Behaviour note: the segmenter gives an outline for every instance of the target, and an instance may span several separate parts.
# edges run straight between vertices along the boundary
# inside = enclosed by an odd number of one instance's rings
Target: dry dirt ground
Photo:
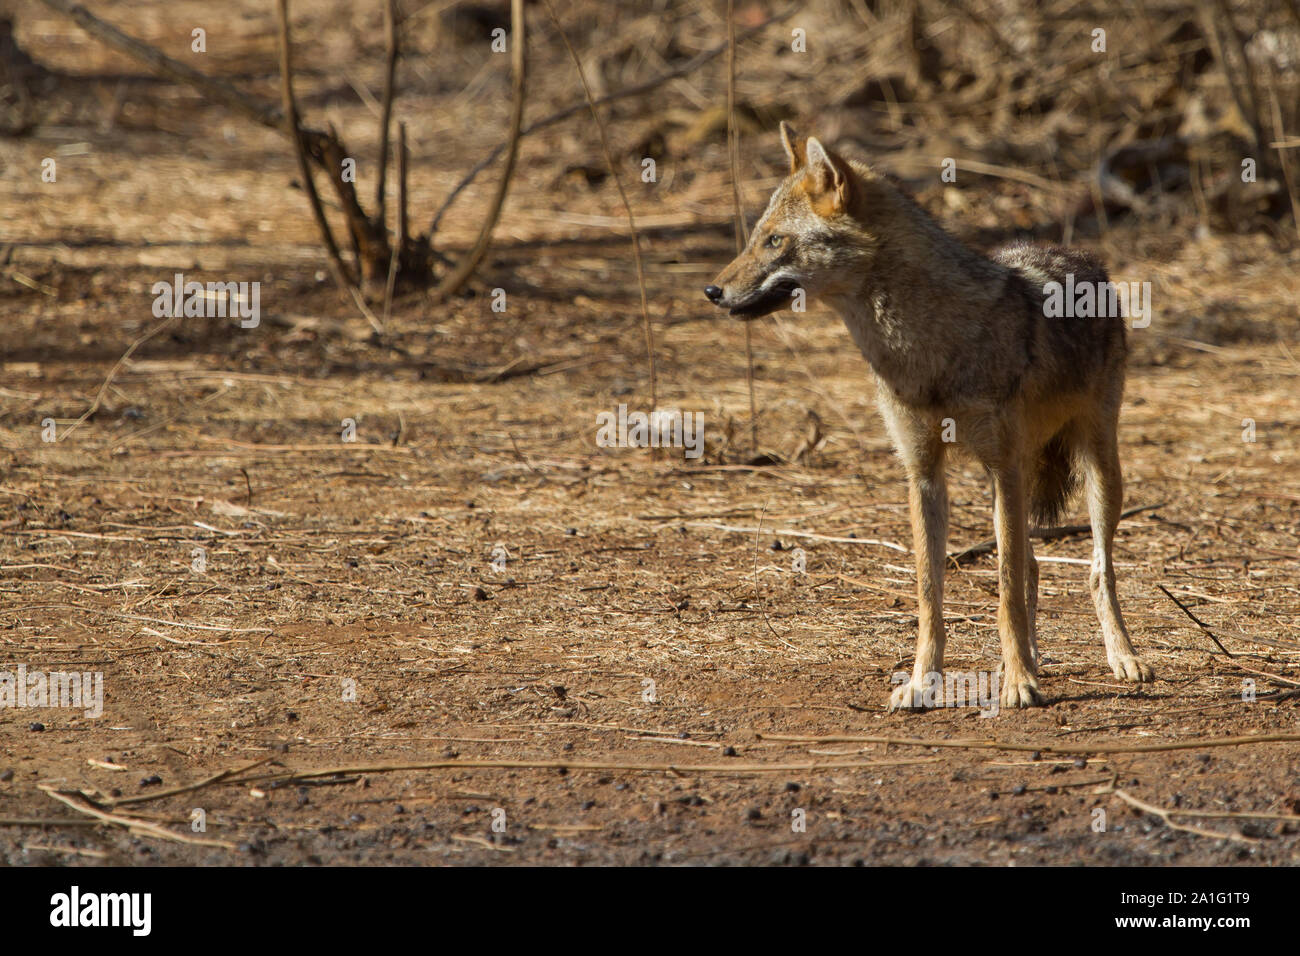
[[[1230,238],[1117,227],[1093,241],[1117,275],[1153,283],[1154,323],[1137,331],[1121,434],[1130,516],[1117,536],[1120,594],[1136,642],[1160,676],[1140,689],[1115,682],[1106,666],[1086,584],[1087,534],[1041,543],[1044,708],[981,718],[973,707],[889,716],[890,674],[910,668],[916,609],[902,474],[876,416],[864,365],[837,319],[817,309],[753,326],[759,441],[770,463],[751,464],[743,327],[714,319],[698,291],[732,250],[724,148],[709,148],[710,178],[688,174],[632,195],[643,220],[661,404],[704,413],[709,446],[700,460],[595,445],[597,412],[650,405],[638,297],[616,192],[562,174],[567,161],[599,161],[583,119],[531,140],[476,293],[432,310],[418,291],[398,296],[383,344],[331,286],[283,143],[104,53],[67,23],[32,7],[23,38],[67,71],[129,76],[117,120],[55,127],[5,143],[3,244],[14,247],[1,287],[0,668],[101,672],[103,717],[64,708],[0,710],[0,860],[10,864],[1290,864],[1300,859],[1300,743],[1204,746],[1215,737],[1300,733],[1300,558],[1298,253],[1265,236]],[[425,121],[413,136],[413,194],[437,198],[502,135],[504,66],[495,67],[479,100],[431,91],[398,104]],[[125,350],[155,326],[150,286],[180,271],[197,280],[262,280],[260,326],[187,318],[157,332],[115,372],[95,414],[76,428]],[[986,553],[949,571],[950,667],[975,672],[997,666],[994,558]],[[989,494],[975,465],[958,460],[952,471],[954,551],[991,534]],[[973,186],[951,226],[978,242],[1019,188],[988,181]],[[183,2],[158,21],[111,2],[96,11],[179,53],[167,27],[189,24]],[[774,136],[750,139],[745,198],[752,211],[778,173]],[[452,218],[449,247],[472,238],[490,175]],[[93,820],[49,793],[166,829],[173,838]],[[1021,749],[941,747],[824,738],[990,739]],[[373,118],[358,99],[323,111],[358,141]],[[1171,819],[1212,833],[1182,832],[1126,803],[1113,789],[1158,808],[1208,813]],[[261,12],[234,43],[261,51],[264,86],[274,82]],[[1187,746],[1183,749],[1077,755],[1069,749]],[[1211,629],[1230,657],[1159,588],[1163,585]],[[814,425],[826,441],[812,455],[793,455]],[[58,183],[40,183],[40,159],[59,157]],[[574,93],[561,58],[548,81]],[[507,311],[490,311],[492,288],[506,289]]]

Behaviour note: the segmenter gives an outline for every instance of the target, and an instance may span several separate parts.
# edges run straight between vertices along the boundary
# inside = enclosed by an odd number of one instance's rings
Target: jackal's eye
[[[772,233],[767,240],[767,245],[772,248],[778,248],[783,245],[786,239],[784,235]]]

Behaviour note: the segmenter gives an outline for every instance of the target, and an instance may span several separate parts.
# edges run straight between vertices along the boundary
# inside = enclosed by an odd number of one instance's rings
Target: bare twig
[[[405,123],[399,123],[398,164],[398,201],[397,244],[401,249],[405,249],[409,241],[408,191],[408,164],[409,158]]]
[[[695,764],[644,762],[527,760],[458,759],[410,764],[375,764],[298,770],[245,779],[239,782],[279,782],[284,783],[344,775],[372,774],[428,770],[505,769],[526,769],[620,772],[707,773],[783,773],[909,765],[931,762],[928,757],[896,760],[818,761],[779,763],[730,761],[717,764]]]
[[[408,204],[407,176],[408,172],[408,156],[406,127],[405,123],[398,123],[398,212],[396,235],[390,260],[389,271],[385,288],[383,325],[387,327],[391,314],[391,307],[396,281],[403,255],[408,251],[409,245],[407,208]]]
[[[608,142],[606,131],[581,63],[558,19],[550,0],[545,0],[549,15],[573,61],[583,87],[592,116],[596,124],[607,165],[614,180],[627,216],[632,237],[633,252],[640,295],[640,299],[649,368],[651,399],[651,409],[658,409],[657,390],[657,373],[653,330],[648,310],[648,301],[639,236],[633,211]]]
[[[1242,670],[1260,676],[1262,676],[1282,685],[1287,687],[1300,688],[1300,681],[1279,675],[1249,667],[1238,663],[1236,666]],[[1288,694],[1287,697],[1295,695]]]
[[[762,618],[770,633],[784,644],[793,647],[776,630],[771,623],[767,613],[765,598],[760,587],[758,568],[758,557],[762,523],[766,510],[766,503],[758,519],[758,524],[755,530],[754,555],[753,565],[755,593],[755,599],[759,606]]]
[[[83,819],[28,818],[0,818],[0,826],[35,827],[78,827],[85,826],[94,827],[101,826],[103,822],[92,819],[87,820]]]
[[[141,345],[169,327],[181,317],[182,308],[180,303],[174,302],[172,313],[132,343],[110,370],[90,406],[78,419],[56,438],[61,441],[98,411],[109,388],[117,373]]]
[[[1165,595],[1211,639],[1228,658],[1234,657],[1222,644],[1214,633],[1205,622],[1201,621],[1185,604],[1176,597],[1162,584],[1157,584],[1158,589],[1162,591]]]
[[[38,788],[54,799],[80,812],[103,822],[125,827],[130,831],[142,835],[185,844],[214,847],[234,851],[234,845],[223,841],[198,837],[172,831],[153,823],[125,816],[108,813],[90,804],[78,793],[61,791],[38,783]]]
[[[477,267],[486,253],[494,229],[503,206],[518,154],[526,89],[526,48],[523,0],[512,0],[511,7],[512,24],[511,43],[513,78],[513,106],[506,150],[506,162],[495,195],[475,244],[430,295],[434,302],[442,301],[459,290]]]
[[[739,131],[736,123],[735,106],[736,41],[734,15],[734,0],[727,1],[728,47],[728,113],[727,117],[728,145],[734,208],[736,248],[738,255],[742,252],[748,239],[742,206],[739,178]],[[749,398],[751,442],[754,453],[758,454],[757,408],[754,375],[752,339],[752,323],[746,322],[744,328],[747,385]]]
[[[1258,844],[1258,840],[1243,835],[1203,829],[1199,827],[1179,823],[1172,819],[1175,813],[1145,802],[1129,794],[1123,790],[1112,786],[1101,793],[1116,796],[1133,807],[1160,818],[1171,829],[1196,835],[1218,839],[1224,839],[1251,845]]]
[[[896,542],[881,539],[861,538],[852,538],[841,536],[824,535],[816,533],[787,528],[772,530],[775,535],[850,544],[857,544],[882,547],[906,554],[907,548]],[[755,528],[722,524],[702,521],[687,522],[689,526],[711,528],[728,532],[746,534],[756,532]]]
[[[391,318],[391,309],[402,245],[398,242],[394,244],[391,252],[389,269],[384,292],[382,324],[386,328]]]
[[[268,756],[235,768],[228,768],[194,783],[151,793],[106,800],[106,805],[111,808],[124,805],[155,801],[177,795],[197,791],[224,781],[239,782],[232,779],[246,772],[272,761],[274,757]]]
[[[1118,744],[1062,745],[1051,741],[1014,743],[995,739],[930,739],[869,735],[841,735],[819,736],[787,735],[759,733],[758,737],[765,740],[806,743],[870,743],[899,746],[1013,751],[1079,755],[1152,753],[1192,749],[1197,750],[1280,742],[1300,742],[1300,734],[1265,734],[1218,738],[1191,739],[1161,744]]]
[[[399,55],[397,0],[388,0],[385,5],[386,47],[386,69],[380,128],[380,141],[376,191],[376,216],[384,222],[386,183],[389,149],[392,107],[395,90],[396,69]]]
[[[358,309],[367,320],[376,334],[381,336],[384,332],[384,326],[369,307],[360,288],[356,286],[349,286],[348,290]]]
[[[292,141],[304,189],[310,202],[313,214],[328,254],[331,271],[340,289],[346,293],[350,292],[353,284],[323,210],[319,196],[316,190],[301,131],[292,84],[292,63],[287,0],[278,0],[277,9],[279,20],[279,45],[281,76],[281,90],[286,131]]]

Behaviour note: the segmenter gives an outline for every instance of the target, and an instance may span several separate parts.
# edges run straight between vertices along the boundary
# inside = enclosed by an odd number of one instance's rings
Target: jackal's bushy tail
[[[1079,484],[1079,469],[1073,437],[1068,430],[1063,430],[1051,438],[1043,447],[1028,477],[1031,520],[1039,527],[1050,527],[1060,522]]]

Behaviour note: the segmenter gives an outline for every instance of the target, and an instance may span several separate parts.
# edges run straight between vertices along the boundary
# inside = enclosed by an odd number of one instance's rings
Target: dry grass
[[[657,340],[660,405],[705,412],[708,454],[695,463],[594,446],[596,412],[649,401],[639,302],[621,206],[588,126],[578,121],[529,136],[477,294],[431,310],[419,294],[398,293],[387,326],[394,348],[368,345],[365,324],[330,286],[282,144],[167,86],[130,96],[108,129],[70,126],[12,142],[4,174],[16,198],[2,241],[13,244],[0,394],[1,662],[105,671],[106,719],[49,711],[6,719],[0,732],[0,817],[31,820],[54,812],[38,785],[138,797],[156,772],[171,789],[268,756],[284,770],[492,761],[538,765],[881,764],[761,775],[499,768],[350,775],[254,792],[228,779],[127,815],[181,831],[194,805],[206,807],[216,835],[257,861],[767,861],[793,851],[820,860],[1185,862],[1293,861],[1297,838],[1286,819],[1260,823],[1249,849],[1135,820],[1102,837],[1088,831],[1090,807],[1123,805],[1097,792],[1099,767],[1146,805],[1286,816],[1295,806],[1295,744],[1175,754],[1113,754],[1074,765],[970,753],[886,755],[884,746],[795,742],[772,735],[964,738],[991,732],[970,710],[886,717],[889,674],[908,665],[916,611],[909,546],[902,475],[878,422],[862,362],[835,318],[817,311],[753,329],[762,446],[779,462],[801,446],[813,410],[827,441],[812,457],[752,467],[743,329],[708,317],[698,289],[733,248],[725,117],[702,134],[675,120],[725,103],[725,61],[668,88],[669,107],[652,115],[636,100],[610,109],[611,144],[662,128],[669,141],[658,184],[632,189]],[[1163,680],[1136,690],[1109,677],[1086,590],[1086,536],[1041,545],[1046,709],[997,717],[999,739],[1067,745],[1174,741],[1294,730],[1300,658],[1300,494],[1294,478],[1300,415],[1297,252],[1275,233],[1197,236],[1194,211],[1074,219],[1075,239],[1099,249],[1117,277],[1152,281],[1157,313],[1151,329],[1137,332],[1121,436],[1129,505],[1164,503],[1120,526],[1120,595],[1136,638]],[[417,31],[394,113],[428,120],[411,126],[413,207],[428,208],[504,133],[509,67],[464,69],[472,54]],[[151,325],[149,285],[180,270],[197,279],[263,278],[261,328],[192,319],[142,345],[112,380],[95,415],[62,442],[40,442],[41,419],[72,423],[92,404],[113,364]],[[921,200],[981,246],[1021,227],[1060,239],[1060,198],[1006,178],[981,178],[954,191],[916,181]],[[798,67],[769,40],[740,47],[737,92],[759,115],[876,65],[893,47],[846,40]],[[691,6],[677,19],[636,18],[603,46],[594,95],[654,73],[670,36],[687,56],[720,40],[717,14]],[[951,664],[985,670],[997,660],[993,564],[986,556],[950,573]],[[372,45],[322,4],[296,4],[298,57],[346,59]],[[963,462],[953,474],[953,550],[988,537],[990,503],[978,469]],[[26,45],[66,69],[115,65],[51,18],[19,19]],[[561,106],[577,97],[571,66],[540,20],[530,101]],[[300,99],[361,145],[374,117],[319,76],[302,77]],[[774,133],[744,134],[743,195],[752,210],[781,170]],[[1089,164],[1034,168],[1000,135],[975,161],[1030,170],[1073,196]],[[272,50],[259,49],[253,8],[248,35],[211,63],[273,85]],[[878,111],[1007,109],[1016,124],[1050,120],[1019,112],[1011,88]],[[77,824],[52,852],[135,860],[126,838]],[[447,217],[446,247],[470,245],[491,176]],[[56,201],[20,174],[60,145],[87,143],[63,156]],[[900,120],[880,159],[936,152],[925,131]],[[229,860],[221,848],[157,844],[153,860]],[[134,28],[153,43],[193,12],[183,4]],[[5,828],[0,853],[53,845],[24,826]],[[810,809],[812,838],[792,843],[784,829],[792,805]],[[1098,79],[1064,64],[1042,78],[1068,91]],[[569,19],[578,51],[598,45],[585,7]],[[1209,624],[1230,659],[1161,592],[1161,584]],[[450,86],[420,55],[437,49],[461,72]],[[495,805],[519,823],[505,842],[486,828]],[[509,310],[492,314],[483,290],[506,288]],[[357,421],[357,443],[339,441],[342,419]],[[490,564],[496,543],[509,551],[503,573]],[[792,571],[794,546],[807,553],[807,574]],[[1242,702],[1243,680],[1257,681],[1258,701]],[[125,3],[95,11],[128,23]],[[1255,420],[1256,442],[1242,442],[1242,419]],[[778,85],[764,56],[790,67]]]

